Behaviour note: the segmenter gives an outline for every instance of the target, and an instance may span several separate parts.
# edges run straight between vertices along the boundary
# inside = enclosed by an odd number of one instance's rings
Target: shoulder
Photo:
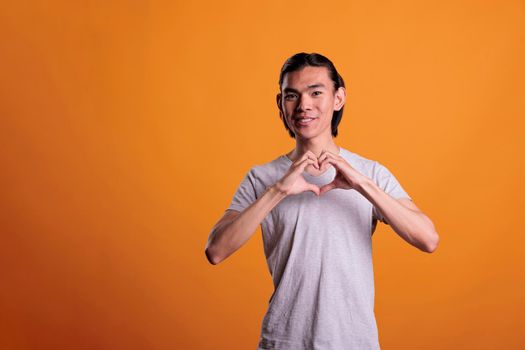
[[[254,183],[258,183],[266,186],[271,183],[276,181],[286,172],[289,167],[288,160],[283,156],[279,156],[265,163],[253,165],[249,170],[247,175]]]
[[[250,169],[251,174],[261,174],[273,172],[285,166],[286,164],[286,160],[282,158],[284,156],[280,156],[275,158],[270,161],[253,165]]]
[[[361,155],[343,148],[341,150],[341,156],[353,167],[360,172],[368,176],[371,176],[378,173],[381,169],[382,165],[377,161],[372,159],[367,158]]]
[[[351,166],[352,166],[357,170],[374,181],[379,187],[392,196],[397,199],[402,198],[406,198],[410,199],[410,197],[403,188],[397,179],[386,166],[375,160],[368,159],[364,157],[351,152],[344,152],[349,157],[347,160]]]

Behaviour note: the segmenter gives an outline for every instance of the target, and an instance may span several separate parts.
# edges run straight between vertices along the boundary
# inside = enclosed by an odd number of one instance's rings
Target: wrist
[[[282,199],[288,196],[288,193],[284,190],[279,182],[278,182],[273,185],[269,187],[268,188],[267,190],[271,195],[279,198]]]
[[[363,176],[363,178],[358,182],[356,187],[355,188],[358,192],[364,195],[372,190],[377,186],[373,180],[365,176]]]

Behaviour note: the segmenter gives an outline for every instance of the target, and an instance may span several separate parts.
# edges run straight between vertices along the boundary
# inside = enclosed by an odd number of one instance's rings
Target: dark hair
[[[287,73],[297,71],[307,66],[318,67],[326,67],[330,77],[334,85],[334,90],[336,91],[341,87],[345,87],[344,81],[337,71],[333,63],[326,57],[317,53],[310,53],[310,54],[302,52],[303,53],[297,53],[286,60],[281,70],[279,78],[279,88],[281,89],[284,78]],[[337,129],[342,117],[344,105],[339,111],[334,111],[333,114],[331,124],[332,136],[336,137],[338,133]],[[295,135],[288,126],[284,117],[282,119],[286,129],[292,138],[295,138]]]

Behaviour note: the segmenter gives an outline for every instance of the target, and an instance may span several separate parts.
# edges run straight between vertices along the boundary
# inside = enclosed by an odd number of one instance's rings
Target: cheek
[[[335,110],[336,106],[336,101],[332,99],[329,100],[324,103],[323,109],[324,108],[326,110]]]
[[[292,103],[288,103],[284,104],[283,108],[287,116],[288,115],[292,115],[294,110],[295,110],[295,105]]]
[[[330,113],[328,112],[334,107],[333,105],[333,101],[328,100],[324,100],[319,106],[320,110],[321,110],[326,113]]]

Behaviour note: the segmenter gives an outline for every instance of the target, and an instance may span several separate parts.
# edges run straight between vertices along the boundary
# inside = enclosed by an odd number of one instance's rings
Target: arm
[[[439,237],[431,220],[422,212],[417,207],[410,199],[404,198],[397,200],[386,193],[375,184],[371,179],[363,178],[357,185],[356,189],[374,205],[381,213],[387,222],[397,234],[410,244],[425,252],[432,253],[437,247],[439,243]]]
[[[228,210],[217,224],[213,227],[208,240],[205,251],[208,259],[214,265],[219,263],[241,247],[253,234],[257,227],[271,210],[286,196],[277,189],[275,185],[268,188],[264,194],[247,208],[241,212],[232,210]]]
[[[312,159],[314,156],[312,152],[308,152],[291,166],[287,173],[277,182],[268,188],[262,196],[256,200],[241,212],[232,210],[228,210],[212,229],[205,249],[205,253],[210,263],[214,265],[219,263],[235,252],[251,237],[258,226],[273,208],[283,199],[287,196],[300,193],[306,191],[311,191],[319,195],[319,188],[316,186],[305,181],[301,174],[309,164],[317,167],[317,162]]]
[[[396,200],[377,186],[373,180],[360,173],[348,164],[344,158],[326,151],[324,151],[319,158],[319,165],[323,168],[330,164],[334,166],[337,172],[334,181],[320,188],[321,194],[335,188],[346,189],[355,189],[371,202],[381,213],[384,217],[386,222],[407,242],[421,250],[430,253],[434,251],[437,247],[439,242],[439,237],[431,220],[417,208],[417,207],[409,198]]]

